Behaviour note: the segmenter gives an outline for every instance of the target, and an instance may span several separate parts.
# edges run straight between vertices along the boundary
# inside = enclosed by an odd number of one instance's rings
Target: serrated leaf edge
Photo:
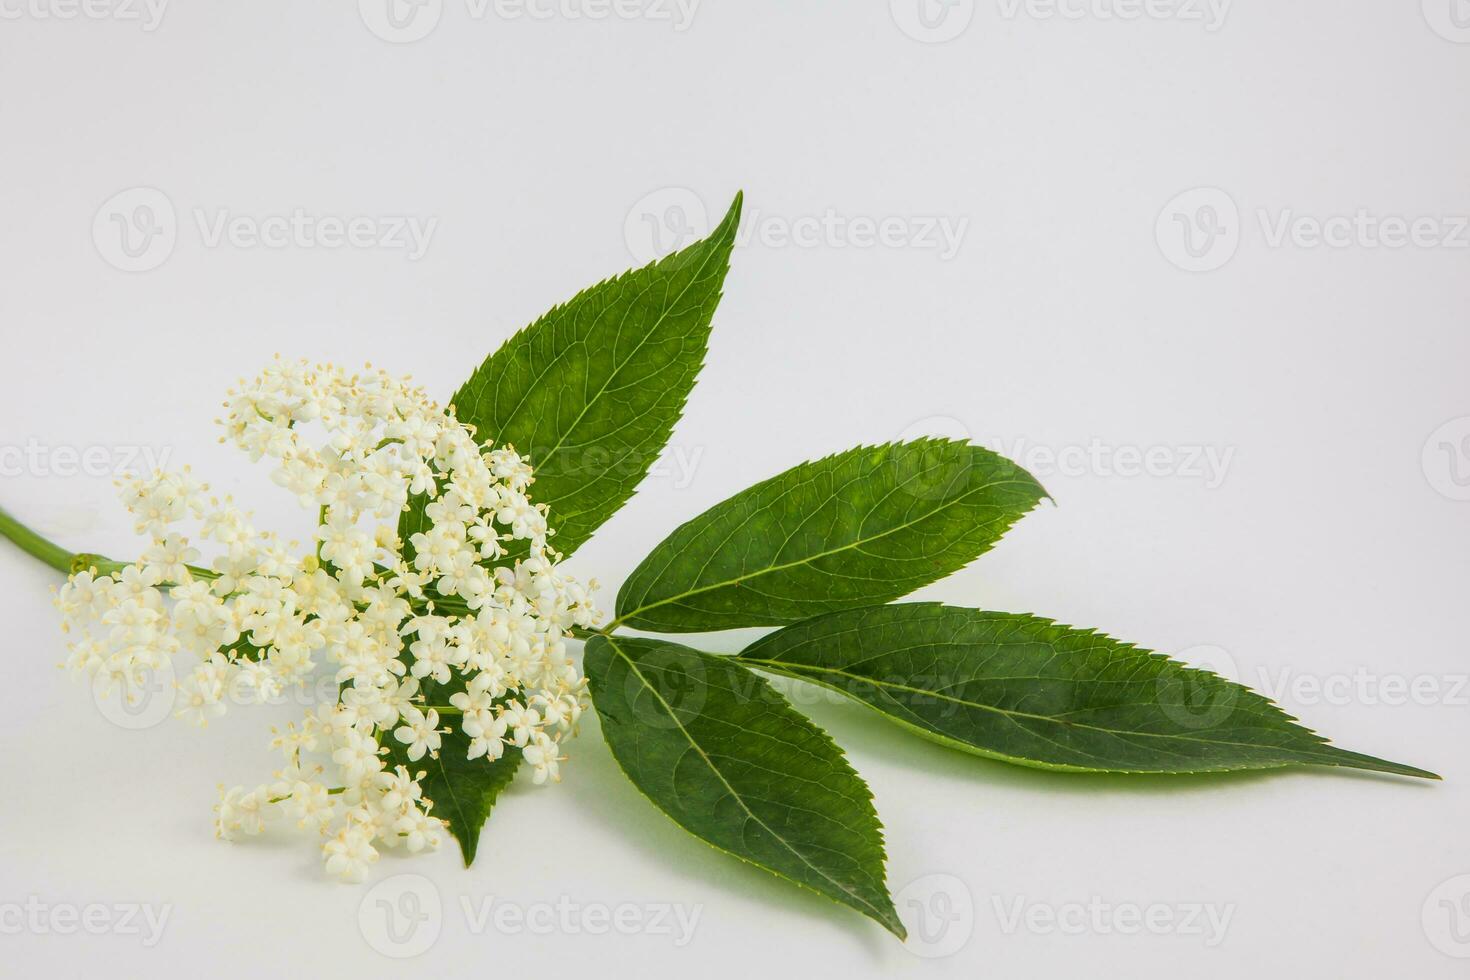
[[[1260,692],[1205,668],[1193,666],[1160,653],[1114,637],[1098,629],[1073,626],[1031,613],[998,613],[1005,616],[1025,617],[1049,627],[1056,627],[1115,645],[1124,652],[1144,655],[1147,659],[1161,661],[1186,672],[1205,675],[1246,693],[1281,720],[1291,723],[1325,750],[1322,761],[1243,763],[1193,769],[1146,770],[1080,766],[1040,761],[984,749],[912,723],[887,712],[837,686],[817,679],[800,666],[744,655],[783,630],[776,631],[753,642],[735,658],[765,672],[800,680],[839,693],[891,722],[926,739],[980,757],[1041,770],[1128,775],[1182,775],[1242,771],[1261,771],[1309,765],[1357,769],[1436,780],[1443,778],[1430,771],[1339,748]],[[935,602],[888,604],[993,614],[993,611],[957,607]],[[969,706],[1010,715],[1022,715],[1050,722],[1056,719],[965,702]],[[860,675],[843,674],[857,682],[877,688],[890,687]],[[880,606],[872,605],[825,615],[849,615]],[[1099,731],[1143,737],[1151,733]],[[1186,735],[1157,735],[1157,737],[1190,740]],[[806,620],[787,628],[804,627],[813,620]],[[917,693],[940,697],[933,692],[912,689]],[[844,672],[824,668],[825,673],[840,674]],[[1363,764],[1351,765],[1349,759]]]
[[[789,701],[756,673],[746,668],[779,702],[778,707],[806,724],[835,755],[862,788],[862,798],[867,804],[872,817],[872,824],[884,870],[886,888],[887,865],[886,842],[883,825],[878,817],[870,787],[850,764],[845,753],[826,731],[792,706]],[[687,834],[719,852],[730,856],[831,902],[834,898],[807,884],[745,856],[714,843],[703,836],[692,832],[670,814],[639,785],[609,745],[609,753],[630,784],[656,809]],[[646,680],[633,661],[618,647],[614,637],[604,634],[590,641],[605,640],[638,676],[644,687],[656,696],[689,742],[726,786],[750,816],[763,826],[775,838],[810,866],[809,862],[751,812],[706,754],[693,739],[659,693]],[[826,879],[869,910],[864,913],[900,939],[906,941],[907,931],[891,902],[886,914],[832,879],[819,869],[813,868]],[[684,647],[702,657],[740,664],[736,657],[720,657],[690,648]],[[592,701],[596,705],[596,688],[592,692]]]
[[[998,453],[964,440],[955,440],[939,437],[923,437],[912,440],[862,445],[796,464],[713,505],[677,527],[650,554],[656,554],[663,545],[719,507],[738,497],[754,493],[793,473],[809,467],[817,467],[842,457],[868,452],[937,445],[965,448],[1007,463],[1015,469],[1017,475],[1034,485],[1039,494],[1026,509],[1018,512],[1000,528],[995,540],[949,574],[957,574],[987,553],[1022,519],[1036,509],[1042,501],[1053,499],[1036,478],[1019,465]],[[968,493],[925,513],[918,519],[886,530],[879,534],[797,560],[764,568],[750,575],[710,584],[640,606],[627,612],[622,611],[624,588],[638,577],[642,563],[629,575],[615,600],[616,618],[612,626],[623,624],[654,631],[670,628],[652,621],[634,622],[636,618],[653,609],[676,604],[693,596],[746,583],[772,573],[812,563],[902,531],[957,504],[968,497]],[[653,578],[654,583],[680,554],[673,550]],[[750,625],[797,625],[781,622],[754,622]],[[992,484],[973,489],[972,493],[989,489]]]

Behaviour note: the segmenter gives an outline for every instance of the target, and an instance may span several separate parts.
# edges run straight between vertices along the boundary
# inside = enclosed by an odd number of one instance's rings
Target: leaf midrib
[[[556,444],[536,463],[544,468],[547,460],[553,458],[569,434],[575,430],[590,409],[605,392],[611,381],[623,371],[631,360],[660,328],[673,310],[695,284],[702,281],[708,262],[716,250],[711,250],[705,254],[690,280],[671,301],[667,303],[643,337],[628,355],[615,364],[597,393],[587,399],[582,410],[560,435]],[[523,406],[538,382],[548,374],[553,366],[577,345],[566,345],[537,374],[509,415],[512,419]],[[622,319],[615,330],[614,347],[628,319],[628,310],[624,310]],[[656,285],[656,280],[646,285],[636,298],[640,298]],[[496,445],[506,425],[497,425]],[[474,407],[478,410],[480,400],[477,396]]]
[[[612,636],[604,634],[612,650],[626,662],[644,688],[655,697],[683,736],[749,817],[805,865],[825,880],[865,908],[870,910],[879,921],[885,921],[884,911],[874,905],[847,885],[835,879],[815,865],[751,810],[740,793],[730,783],[711,758],[698,743],[660,693],[648,680],[631,657],[624,653]]]
[[[741,657],[742,661],[802,679],[809,679],[807,675],[815,673],[830,674],[883,690],[892,690],[944,700],[958,705],[993,712],[1009,718],[1021,718],[1045,722],[1057,726],[1089,730],[1115,736],[1169,739],[1215,745],[1262,749],[1281,748],[1276,746],[1265,746],[1254,743],[1202,738],[1179,733],[1155,733],[1123,729],[1117,729],[1077,722],[1062,721],[1053,716],[1017,711],[958,698],[935,691],[879,680],[829,667],[818,667],[782,661]],[[1305,747],[1292,751],[1307,751],[1330,747],[1324,742],[1309,748]]]
[[[561,434],[556,444],[544,454],[541,465],[545,466],[545,461],[554,457],[570,434],[574,431],[595,403],[603,396],[614,379],[618,377],[636,355],[652,338],[679,303],[694,285],[701,281],[710,255],[706,255],[691,279],[680,291],[678,295],[668,302],[651,327],[622,361],[616,364],[596,393],[590,397],[577,417]],[[622,320],[617,327],[613,346],[621,335],[629,313],[625,311]]]
[[[815,561],[861,547],[924,522],[948,509],[963,502],[973,495],[1001,485],[1002,481],[987,483],[950,500],[912,520],[890,527],[879,533],[868,537],[855,539],[837,547],[788,562],[773,565],[746,575],[724,580],[684,592],[637,608],[619,616],[612,625],[614,627],[651,610],[715,590],[756,580],[766,575],[811,563]],[[749,522],[748,516],[735,530]]]

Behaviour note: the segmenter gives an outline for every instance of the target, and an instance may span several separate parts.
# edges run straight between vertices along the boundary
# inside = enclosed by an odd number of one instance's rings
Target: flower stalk
[[[22,550],[64,574],[69,574],[77,556],[37,533],[16,519],[4,509],[0,509],[0,533],[10,540]]]

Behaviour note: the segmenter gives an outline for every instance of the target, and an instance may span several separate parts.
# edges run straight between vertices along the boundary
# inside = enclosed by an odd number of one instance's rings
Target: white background
[[[262,471],[214,441],[224,389],[278,352],[409,371],[446,396],[489,350],[578,288],[644,260],[652,226],[671,234],[747,192],[746,232],[736,253],[706,367],[672,443],[667,469],[572,559],[576,574],[616,584],[678,521],[801,459],[932,429],[971,437],[1032,464],[1058,502],[1031,515],[991,554],[922,597],[1037,612],[1208,664],[1274,695],[1338,744],[1442,772],[1441,784],[1312,770],[1214,778],[1103,778],[1016,770],[914,740],[858,708],[819,703],[810,712],[850,751],[888,828],[890,882],[914,937],[906,948],[868,921],[737,863],[691,839],[650,807],[613,766],[594,718],[557,788],[517,785],[498,806],[471,871],[447,848],[435,857],[383,860],[374,879],[439,896],[438,934],[420,960],[396,965],[369,942],[380,897],[326,881],[314,843],[286,832],[233,847],[211,839],[211,810],[218,782],[252,784],[268,777],[268,727],[297,713],[241,709],[203,732],[174,723],[121,729],[55,666],[64,657],[49,599],[57,576],[11,549],[0,550],[6,681],[0,694],[0,959],[12,975],[389,974],[391,970],[480,976],[1461,976],[1470,953],[1470,8],[1462,1],[1238,0],[1219,22],[1205,5],[1155,1],[1135,20],[1103,16],[1138,8],[1072,0],[1066,16],[1005,0],[914,3],[705,2],[690,20],[660,4],[647,17],[507,16],[452,0],[429,6],[403,32],[426,36],[398,44],[379,3],[177,2],[150,29],[142,6],[97,6],[62,20],[67,0],[3,0],[0,19],[0,503],[68,546],[126,556],[136,547],[103,470],[163,451],[284,528],[306,520]],[[631,935],[484,928],[461,905],[680,906],[699,920],[688,942],[654,928]],[[273,216],[436,222],[422,256],[382,243],[209,243],[212,222]],[[168,918],[161,937],[41,930],[12,911],[144,903]],[[1430,218],[1417,245],[1387,247],[1380,220]],[[1311,223],[1365,215],[1336,246],[1311,245]],[[1047,915],[1094,903],[1125,911],[1046,928]],[[1174,917],[1165,934],[1128,933],[1129,909]],[[954,254],[925,239],[926,222],[964,223]],[[1229,914],[1223,937],[1183,921],[1199,905]],[[1128,451],[1164,447],[1152,474],[1129,474]],[[862,224],[897,219],[887,244],[867,241]],[[705,649],[731,652],[747,637],[710,637]],[[814,242],[799,219],[832,216]]]

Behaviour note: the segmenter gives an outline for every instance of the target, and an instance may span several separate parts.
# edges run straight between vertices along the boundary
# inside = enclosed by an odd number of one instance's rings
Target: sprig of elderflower
[[[467,738],[469,759],[497,760],[509,750],[520,751],[538,783],[558,779],[561,747],[585,706],[585,682],[567,655],[566,636],[598,623],[589,591],[559,571],[545,508],[531,502],[532,467],[510,447],[480,446],[473,431],[403,378],[278,359],[253,381],[228,394],[223,437],[257,461],[270,460],[272,480],[319,514],[314,539],[306,549],[257,528],[230,499],[216,500],[187,470],[120,482],[121,496],[149,544],[134,564],[88,560],[57,593],[64,628],[74,635],[66,665],[78,675],[102,675],[126,689],[180,655],[198,660],[180,683],[180,715],[201,725],[225,711],[228,691],[274,696],[306,684],[320,667],[333,670],[340,695],[273,739],[285,762],[271,783],[221,790],[216,833],[225,840],[256,833],[279,814],[328,836],[322,851],[327,872],[360,881],[384,844],[416,851],[436,846],[441,825],[422,789],[423,774],[385,761],[391,743],[411,763],[437,755],[452,725]],[[422,497],[424,528],[401,542],[395,527],[411,496]]]

